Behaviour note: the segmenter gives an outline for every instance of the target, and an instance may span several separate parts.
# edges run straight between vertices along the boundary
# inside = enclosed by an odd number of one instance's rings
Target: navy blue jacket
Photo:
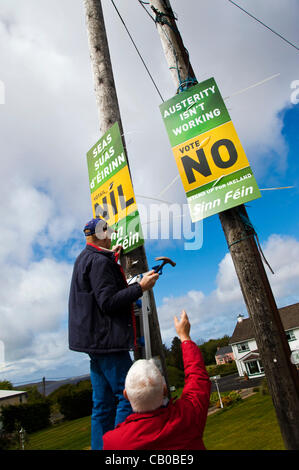
[[[76,260],[74,266],[69,298],[69,349],[89,353],[103,353],[130,350],[134,345],[134,323],[132,303],[142,296],[142,288],[138,282],[128,286],[120,265],[116,263],[114,253],[99,250],[93,245],[87,244]]]

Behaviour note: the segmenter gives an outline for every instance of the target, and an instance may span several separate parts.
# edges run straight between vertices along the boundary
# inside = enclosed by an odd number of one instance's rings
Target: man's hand
[[[123,248],[122,245],[115,245],[114,247],[113,245],[112,252],[120,254],[120,252],[121,252]]]
[[[144,275],[140,282],[140,285],[143,291],[145,291],[149,290],[154,286],[156,282],[160,275],[153,270],[151,271],[150,271]]]
[[[191,326],[187,315],[185,311],[183,310],[181,314],[180,322],[175,315],[174,317],[174,326],[175,324],[176,331],[181,341],[182,342],[187,340],[191,340],[190,336],[189,335]]]

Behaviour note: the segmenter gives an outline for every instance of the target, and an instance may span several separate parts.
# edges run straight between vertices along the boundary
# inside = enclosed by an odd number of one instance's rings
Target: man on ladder
[[[93,391],[93,405],[91,421],[91,450],[102,450],[102,435],[126,419],[132,412],[130,404],[123,396],[124,382],[128,371],[132,364],[129,352],[136,344],[136,336],[135,319],[132,304],[155,285],[160,275],[153,270],[145,274],[140,281],[128,285],[121,267],[118,263],[119,250],[110,250],[112,232],[105,220],[97,218],[88,222],[83,229],[86,239],[86,246],[76,259],[73,271],[69,300],[69,346],[71,350],[88,353],[90,357],[90,372]]]

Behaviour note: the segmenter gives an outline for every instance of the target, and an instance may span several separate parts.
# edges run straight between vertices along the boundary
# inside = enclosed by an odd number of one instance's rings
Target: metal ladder
[[[142,319],[141,323],[142,331],[141,331],[144,341],[145,359],[149,359],[152,358],[151,343],[150,339],[149,320],[149,315],[151,314],[150,305],[150,297],[149,291],[145,291],[141,299],[134,303],[134,311],[135,315],[140,316]],[[134,280],[138,282],[142,279],[142,274],[140,274],[128,281]]]

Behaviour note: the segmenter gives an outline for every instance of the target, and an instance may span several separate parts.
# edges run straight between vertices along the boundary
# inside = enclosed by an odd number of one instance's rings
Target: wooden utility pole
[[[100,134],[102,135],[116,122],[118,122],[123,142],[124,150],[126,148],[118,101],[111,62],[104,20],[101,2],[100,0],[84,0],[90,53],[93,71],[96,99],[98,109],[100,125]],[[154,296],[152,290],[149,291],[151,312],[149,316],[149,325],[151,341],[151,348],[152,356],[160,361],[164,375],[167,383],[167,373],[163,348]],[[141,246],[125,255],[121,255],[121,263],[127,277],[131,277],[149,270],[146,256],[144,246]],[[135,352],[135,359],[141,358],[141,348]],[[140,330],[139,317],[136,317],[138,330]]]
[[[274,298],[255,239],[255,232],[248,218],[245,207],[242,205],[236,208],[225,211],[219,214],[220,219],[239,281],[249,315],[254,325],[255,337],[275,409],[278,421],[286,448],[290,450],[299,450],[299,377],[295,365],[291,363],[291,353]],[[196,79],[190,63],[189,56],[182,41],[169,0],[151,0],[150,5],[156,16],[156,23],[168,65],[177,88],[177,92],[181,92],[194,84]]]

